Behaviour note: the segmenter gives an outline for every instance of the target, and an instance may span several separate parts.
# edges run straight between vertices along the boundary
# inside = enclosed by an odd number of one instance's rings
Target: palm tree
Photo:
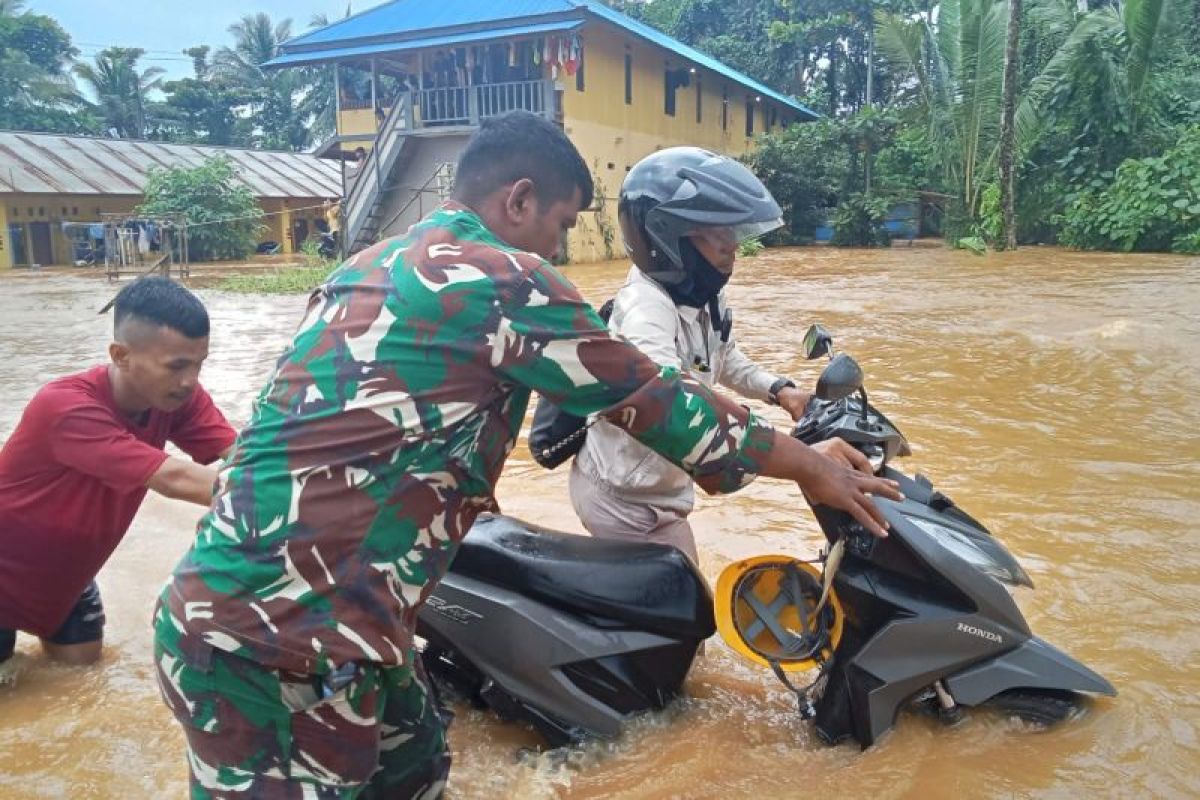
[[[278,55],[279,45],[292,37],[290,18],[273,25],[267,13],[248,14],[229,27],[228,31],[234,38],[234,47],[221,47],[215,55],[214,66],[219,75],[247,87],[260,87],[270,83],[270,76],[261,69],[261,65]]]
[[[1034,0],[1032,13],[1044,35],[1062,41],[1054,55],[1028,89],[1017,112],[1016,125],[1019,139],[1027,145],[1035,138],[1043,125],[1053,115],[1046,112],[1049,99],[1060,87],[1083,84],[1081,77],[1085,75],[1092,79],[1086,82],[1104,95],[1095,99],[1094,107],[1106,109],[1113,119],[1108,124],[1118,123],[1130,138],[1140,130],[1153,110],[1148,103],[1154,76],[1152,68],[1157,45],[1163,36],[1165,23],[1184,7],[1182,0],[1127,0],[1088,11],[1081,11],[1073,0]]]
[[[1002,112],[999,151],[999,180],[1002,228],[999,246],[1003,249],[1014,250],[1017,246],[1017,238],[1015,208],[1015,120],[1019,51],[1019,35],[1022,13],[1022,0],[1009,0],[1009,12],[1007,26],[1002,97]]]
[[[322,66],[306,70],[309,77],[309,85],[300,104],[300,112],[311,121],[311,129],[314,141],[319,141],[332,134],[336,128],[337,101],[333,66]],[[320,29],[333,24],[325,13],[317,13],[310,18],[309,29]],[[348,3],[345,16],[350,17],[351,9]]]
[[[161,87],[163,69],[153,66],[139,72],[137,62],[146,51],[139,48],[112,47],[102,51],[95,57],[94,64],[77,64],[74,68],[75,74],[89,86],[97,97],[96,110],[103,119],[106,128],[113,130],[122,138],[142,138],[145,134],[148,93]]]
[[[24,11],[26,0],[0,0],[0,17],[9,16],[16,16]]]
[[[233,86],[247,90],[256,97],[251,106],[251,114],[258,130],[257,140],[260,145],[269,148],[302,149],[310,143],[312,135],[307,122],[307,112],[299,107],[312,81],[307,70],[293,69],[270,71],[262,69],[262,65],[278,54],[280,44],[292,37],[290,18],[274,25],[268,15],[261,13],[247,15],[227,29],[234,39],[234,47],[222,47],[216,53],[213,67],[215,76]]]
[[[1000,123],[1007,12],[1007,3],[999,0],[944,0],[939,4],[935,23],[931,15],[909,16],[881,11],[876,13],[876,41],[881,54],[901,76],[911,79],[917,107],[928,125],[929,138],[945,171],[947,184],[958,189],[960,212],[966,221],[976,218],[983,188],[994,179]]]

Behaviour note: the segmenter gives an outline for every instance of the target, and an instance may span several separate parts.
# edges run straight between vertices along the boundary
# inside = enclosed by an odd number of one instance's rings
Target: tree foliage
[[[151,170],[147,181],[144,201],[138,212],[150,216],[182,215],[186,218],[190,257],[194,260],[242,259],[253,252],[261,229],[262,212],[252,190],[237,179],[233,163],[227,156],[216,156],[193,168],[182,167]]]
[[[1070,203],[1064,215],[1062,237],[1063,243],[1080,248],[1155,251],[1177,250],[1194,252],[1200,249],[1200,144],[1200,126],[1186,132],[1174,146],[1161,155],[1127,160],[1118,168],[1110,184],[1100,175]]]
[[[93,64],[75,64],[74,71],[98,99],[93,107],[105,131],[122,138],[146,138],[149,94],[161,87],[163,70],[158,67],[139,68],[138,61],[146,52],[139,48],[112,47],[97,53]]]

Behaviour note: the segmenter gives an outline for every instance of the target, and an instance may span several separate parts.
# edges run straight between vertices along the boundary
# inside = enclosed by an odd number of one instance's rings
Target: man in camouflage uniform
[[[264,389],[220,476],[212,508],[199,524],[197,539],[163,592],[156,614],[156,665],[164,698],[186,730],[193,798],[268,798],[437,797],[450,767],[443,726],[412,642],[417,612],[447,568],[478,513],[498,509],[492,492],[521,427],[532,388],[580,416],[597,411],[688,471],[709,492],[732,492],[760,473],[799,480],[812,499],[850,510],[882,536],[878,514],[866,492],[895,496],[893,485],[840,467],[670,368],[661,370],[630,345],[614,338],[569,282],[547,262],[594,190],[585,164],[560,129],[539,117],[517,113],[485,122],[459,162],[455,197],[400,237],[382,242],[344,263],[310,299],[308,312]]]

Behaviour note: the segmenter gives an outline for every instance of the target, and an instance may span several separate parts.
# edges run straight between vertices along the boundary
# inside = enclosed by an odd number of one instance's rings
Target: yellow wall
[[[376,115],[370,108],[364,109],[340,110],[337,115],[337,134],[342,135],[368,134],[373,136],[376,132]],[[354,147],[361,146],[370,149],[373,145],[373,141],[366,140],[361,142],[355,142],[353,147],[343,148],[353,151]]]
[[[9,233],[9,224],[21,224],[26,243],[26,265],[33,260],[33,251],[28,226],[30,222],[44,222],[49,224],[53,260],[43,265],[67,266],[71,264],[72,250],[71,239],[62,232],[61,222],[101,222],[101,214],[131,214],[142,201],[142,196],[114,196],[3,194],[0,198],[0,269],[13,266],[13,245]],[[322,208],[291,212],[287,221],[279,211],[318,205],[321,201],[317,199],[263,199],[260,203],[267,216],[263,221],[265,228],[259,235],[259,241],[272,240],[282,243],[286,252],[292,252],[292,243],[286,232],[290,223],[298,219],[306,219],[309,233],[315,231],[315,220],[323,218]]]
[[[798,117],[795,111],[765,97],[757,102],[751,89],[698,66],[690,85],[677,88],[675,116],[665,114],[665,69],[688,69],[692,64],[663,49],[597,23],[586,27],[581,36],[584,47],[584,91],[577,91],[575,78],[561,73],[558,80],[563,91],[564,129],[585,158],[607,201],[602,211],[584,213],[570,239],[570,256],[573,261],[589,261],[624,256],[616,221],[617,198],[624,176],[636,162],[658,149],[682,145],[694,145],[737,156],[753,148],[755,138],[746,136],[746,100],[755,101],[755,137],[765,131],[769,110],[775,108],[777,124],[771,130],[781,130],[780,121]],[[632,104],[625,103],[625,53],[632,55]],[[696,117],[696,82],[702,90],[700,122]],[[726,125],[722,125],[723,91],[728,99]],[[611,241],[607,247],[604,241],[606,231]]]
[[[0,204],[0,269],[8,269],[12,267],[11,256],[11,244],[9,240],[7,209],[6,205]]]
[[[275,241],[282,244],[282,252],[286,254],[297,252],[304,241],[295,241],[293,236],[288,236],[288,231],[293,230],[297,222],[304,221],[307,232],[310,237],[317,232],[316,221],[324,219],[324,207],[316,199],[262,200],[263,211],[270,215],[262,221],[266,228],[259,236],[260,241]]]
[[[617,198],[624,176],[635,163],[656,150],[679,145],[696,145],[737,157],[753,148],[756,135],[781,130],[785,121],[798,121],[799,115],[794,109],[756,93],[739,83],[697,66],[668,50],[642,40],[600,21],[587,24],[580,33],[584,54],[584,90],[578,92],[576,78],[560,70],[555,82],[562,93],[563,119],[566,133],[580,150],[608,201],[602,211],[585,213],[570,239],[570,259],[577,262],[623,257],[623,248],[616,227]],[[371,108],[339,111],[337,132],[342,135],[369,134],[375,132],[375,117]],[[689,85],[677,88],[675,116],[665,113],[665,71],[696,68]],[[632,103],[625,103],[625,53],[632,56]],[[746,136],[746,106],[748,99],[755,106],[753,134]],[[697,83],[701,88],[701,118],[696,115]],[[343,144],[344,151],[363,143],[356,142]],[[726,123],[722,124],[723,99],[726,107]],[[776,124],[767,126],[773,109]],[[544,77],[552,78],[548,66]]]

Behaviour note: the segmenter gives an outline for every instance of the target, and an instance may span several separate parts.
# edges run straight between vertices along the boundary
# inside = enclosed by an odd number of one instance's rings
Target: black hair
[[[478,131],[471,138],[458,163],[455,178],[454,196],[468,203],[480,201],[497,189],[525,178],[533,182],[539,203],[547,204],[570,199],[576,187],[580,190],[584,209],[592,203],[594,191],[593,179],[582,156],[561,128],[542,116],[524,111],[513,111],[483,120]]]
[[[114,302],[114,329],[118,329],[126,319],[133,318],[154,325],[169,327],[192,339],[208,336],[210,328],[208,313],[199,299],[183,286],[166,277],[158,276],[139,277],[121,289]]]

